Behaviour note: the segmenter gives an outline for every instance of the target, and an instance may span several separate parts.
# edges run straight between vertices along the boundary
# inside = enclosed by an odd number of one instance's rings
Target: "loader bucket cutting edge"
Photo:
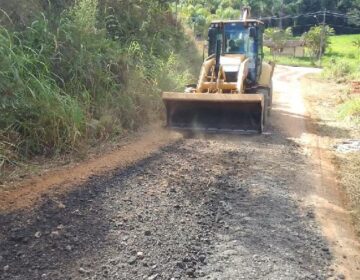
[[[263,128],[263,108],[264,106],[263,95],[259,94],[215,94],[193,93],[163,93],[163,100],[166,106],[167,116],[167,126],[176,129],[209,131],[253,133],[261,133]]]

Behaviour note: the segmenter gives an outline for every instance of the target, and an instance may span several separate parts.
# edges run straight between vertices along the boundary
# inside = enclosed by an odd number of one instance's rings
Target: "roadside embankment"
[[[358,150],[357,145],[360,141],[360,129],[358,115],[350,110],[352,108],[351,104],[355,104],[359,99],[359,95],[352,89],[350,83],[338,83],[328,80],[324,81],[320,76],[307,76],[302,80],[303,92],[305,97],[314,122],[313,127],[322,138],[323,149],[329,151],[332,161],[336,167],[336,175],[342,188],[346,191],[347,195],[346,199],[352,212],[356,229],[360,233],[360,146]]]
[[[201,62],[201,56],[197,51],[194,41],[173,18],[169,5],[155,1],[141,1],[140,7],[133,1],[113,1],[111,7],[98,0],[58,1],[61,5],[48,6],[44,4],[41,9],[28,9],[28,6],[38,7],[41,1],[33,0],[31,2],[16,0],[16,10],[13,4],[0,5],[0,58],[0,186],[6,186],[8,182],[35,173],[54,162],[62,164],[67,161],[85,158],[91,148],[123,138],[145,126],[159,121],[163,115],[161,91],[183,90],[184,85],[196,79]],[[17,17],[16,14],[27,16]]]

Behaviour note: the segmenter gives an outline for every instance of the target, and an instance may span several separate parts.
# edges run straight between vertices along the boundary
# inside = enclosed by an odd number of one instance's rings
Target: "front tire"
[[[258,93],[263,94],[264,98],[263,118],[263,128],[262,130],[266,127],[268,119],[268,118],[270,115],[270,113],[272,105],[272,86],[269,88],[262,88],[258,90]]]

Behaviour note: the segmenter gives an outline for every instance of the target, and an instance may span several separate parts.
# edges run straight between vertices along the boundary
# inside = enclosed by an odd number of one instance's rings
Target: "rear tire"
[[[268,117],[269,116],[268,103],[269,102],[268,98],[265,97],[264,99],[264,103],[263,118],[262,131],[260,132],[263,132],[267,125]]]
[[[271,114],[272,107],[273,103],[273,86],[271,81],[269,91],[269,101],[268,112],[268,116],[272,115]]]

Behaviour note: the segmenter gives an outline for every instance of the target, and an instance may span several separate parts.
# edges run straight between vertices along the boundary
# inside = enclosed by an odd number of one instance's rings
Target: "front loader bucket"
[[[169,93],[163,93],[163,100],[165,104],[167,113],[167,126],[171,128],[178,129],[212,131],[223,131],[249,133],[261,133],[263,129],[264,99],[263,94],[220,94],[198,93]]]

